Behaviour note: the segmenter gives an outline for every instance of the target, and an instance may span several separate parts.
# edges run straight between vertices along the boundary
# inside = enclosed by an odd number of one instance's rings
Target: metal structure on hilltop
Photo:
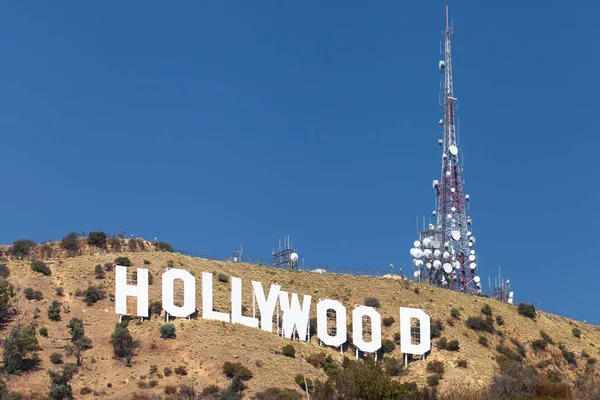
[[[467,207],[470,199],[468,194],[464,194],[461,173],[463,167],[459,155],[458,131],[456,126],[455,111],[456,99],[453,88],[451,49],[451,38],[452,30],[448,22],[448,5],[446,5],[446,27],[444,33],[444,58],[438,65],[443,74],[443,80],[440,98],[444,111],[443,117],[439,122],[442,127],[443,137],[437,142],[442,149],[442,168],[440,180],[433,180],[433,186],[437,199],[437,209],[431,213],[437,219],[436,224],[429,224],[429,228],[419,232],[419,240],[415,241],[410,253],[413,258],[413,277],[420,281],[466,293],[481,294],[481,286],[480,277],[476,275],[477,268],[475,251],[472,247],[476,241],[471,231],[472,220],[467,215]]]
[[[278,268],[293,270],[298,270],[298,255],[296,249],[292,245],[289,236],[283,238],[283,240],[279,240],[279,245],[277,249],[274,249],[272,253],[273,267]]]

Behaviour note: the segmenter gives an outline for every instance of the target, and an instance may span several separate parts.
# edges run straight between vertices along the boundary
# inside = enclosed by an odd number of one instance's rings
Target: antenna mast
[[[439,122],[442,127],[443,137],[437,142],[442,148],[442,166],[440,180],[433,180],[433,186],[437,199],[437,209],[431,215],[437,216],[436,225],[430,224],[429,229],[420,233],[420,240],[415,242],[411,254],[414,258],[413,262],[417,269],[414,276],[436,286],[448,287],[454,290],[467,293],[481,294],[480,278],[476,274],[475,252],[472,248],[475,242],[471,229],[472,220],[467,215],[467,205],[470,199],[468,194],[463,193],[462,166],[460,162],[455,119],[455,105],[457,100],[453,91],[453,83],[451,49],[451,38],[452,30],[449,24],[448,6],[446,3],[443,60],[438,62],[439,68],[443,73],[443,80],[441,97],[443,105],[443,117]]]

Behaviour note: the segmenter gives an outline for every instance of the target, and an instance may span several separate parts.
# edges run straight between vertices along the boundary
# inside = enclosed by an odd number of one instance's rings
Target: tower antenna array
[[[440,96],[444,112],[443,117],[439,122],[442,128],[443,136],[437,142],[442,149],[442,165],[440,181],[434,180],[432,185],[437,199],[437,209],[431,213],[436,219],[436,224],[430,223],[428,229],[422,231],[410,252],[413,258],[413,276],[420,281],[466,293],[482,294],[480,278],[476,275],[477,269],[475,251],[473,247],[476,240],[472,233],[472,220],[467,215],[467,206],[470,200],[469,195],[463,193],[462,166],[458,144],[455,117],[455,105],[457,100],[454,95],[451,50],[451,38],[452,30],[449,24],[448,4],[446,6],[446,24],[444,32],[444,60],[439,61],[438,66],[442,73],[443,79]]]

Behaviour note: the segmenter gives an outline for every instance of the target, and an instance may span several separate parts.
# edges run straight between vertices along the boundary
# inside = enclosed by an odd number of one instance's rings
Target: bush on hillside
[[[60,246],[67,251],[70,255],[74,255],[75,253],[79,251],[80,247],[79,235],[75,232],[71,232],[61,239]]]
[[[0,264],[0,277],[2,278],[6,278],[10,275],[10,271],[7,265],[5,264]]]
[[[231,378],[238,377],[242,380],[250,380],[253,376],[251,371],[240,363],[238,361],[237,363],[225,362],[223,365],[223,371],[227,377]]]
[[[441,332],[444,330],[443,325],[441,321],[439,320],[434,320],[430,327],[430,337],[433,338],[437,338],[441,336]]]
[[[228,283],[229,281],[229,277],[225,274],[223,273],[219,273],[217,276],[218,281],[224,283]]]
[[[172,323],[168,323],[161,326],[160,329],[161,338],[175,338],[176,336],[176,328],[174,324]]]
[[[390,353],[394,351],[395,349],[395,345],[393,341],[388,339],[383,339],[382,341],[382,345],[381,350],[382,348],[383,353]]]
[[[398,359],[393,357],[387,357],[383,359],[385,371],[386,370],[390,376],[399,376],[402,374],[403,370],[403,366],[402,362]]]
[[[455,339],[453,339],[447,343],[446,348],[447,351],[458,351],[460,350],[459,341]]]
[[[60,364],[63,362],[62,355],[58,353],[52,353],[49,357],[50,361],[54,364]]]
[[[580,338],[581,337],[581,333],[580,329],[576,328],[573,328],[572,331],[573,336],[578,337],[576,338]]]
[[[496,322],[499,326],[503,326],[504,325],[504,321],[502,316],[500,315],[496,315]]]
[[[459,359],[457,362],[457,367],[462,368],[467,368],[468,365],[467,361],[463,359]]]
[[[295,355],[296,351],[293,345],[289,344],[286,345],[282,347],[282,354],[285,356],[292,358],[295,358]]]
[[[479,317],[469,317],[466,322],[466,326],[476,331],[485,331],[490,333],[494,333],[493,321],[489,316],[485,319]]]
[[[297,391],[290,389],[283,389],[275,387],[272,387],[256,393],[256,400],[300,400],[304,398],[300,395]]]
[[[428,386],[433,387],[435,387],[439,385],[439,381],[440,379],[438,375],[431,375],[427,377],[427,382]]]
[[[104,266],[105,271],[108,272],[112,272],[114,268],[114,265],[111,263],[105,263]]]
[[[32,271],[41,273],[42,274],[46,276],[50,276],[51,274],[51,270],[44,262],[37,260],[32,262],[31,262],[30,266]]]
[[[393,317],[389,316],[391,317],[384,317],[382,320],[384,326],[387,327],[388,327],[392,326],[395,321]]]
[[[105,232],[97,231],[93,232],[90,232],[88,236],[87,241],[88,245],[93,246],[100,248],[105,248],[107,243],[107,236]]]
[[[364,302],[364,305],[367,306],[375,308],[377,308],[381,307],[381,303],[379,299],[375,297],[367,297]]]
[[[460,317],[460,311],[458,309],[454,308],[453,307],[450,311],[451,316],[455,319],[459,319]]]
[[[485,347],[489,346],[488,345],[488,339],[484,336],[479,336],[478,343]]]
[[[487,316],[490,317],[492,316],[492,311],[491,307],[487,304],[485,304],[481,310],[482,313]]]
[[[29,287],[29,288],[24,289],[24,294],[27,300],[39,300],[43,299],[43,295],[41,291],[37,290],[33,290],[35,289]]]
[[[119,257],[114,260],[114,264],[126,267],[129,267],[133,265],[133,264],[129,259],[128,257]]]
[[[48,329],[45,327],[43,327],[39,329],[39,331],[40,335],[44,337],[48,337]]]
[[[55,300],[51,303],[51,304],[48,309],[48,318],[53,321],[60,321],[61,317],[60,316],[61,307],[61,303]]]
[[[188,374],[187,370],[185,366],[180,365],[174,369],[174,371],[176,375],[185,376]]]
[[[105,274],[104,270],[100,264],[99,264],[97,265],[96,265],[94,270],[96,279],[103,279],[105,278]]]
[[[438,360],[434,360],[427,363],[427,367],[426,368],[427,372],[434,373],[440,376],[444,374],[445,370],[444,363]]]
[[[544,331],[540,331],[540,334],[543,340],[547,342],[547,343],[551,345],[554,344],[553,340],[549,335],[549,334]]]
[[[155,249],[158,251],[169,252],[174,252],[173,247],[168,243],[160,241],[155,241],[157,242],[154,242]]]
[[[518,312],[519,314],[528,318],[534,319],[536,316],[536,312],[535,308],[532,304],[520,303],[518,306]]]
[[[19,239],[21,240],[14,241],[11,250],[12,255],[18,258],[25,258],[29,256],[34,248],[37,246],[36,242],[28,239]]]
[[[548,343],[545,340],[541,339],[537,339],[532,342],[532,348],[537,351],[545,351],[547,347]]]
[[[87,288],[83,293],[85,303],[90,306],[105,298],[106,294],[104,290],[100,286],[92,285]]]

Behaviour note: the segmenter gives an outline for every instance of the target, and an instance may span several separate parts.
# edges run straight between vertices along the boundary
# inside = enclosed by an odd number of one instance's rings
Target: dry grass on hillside
[[[398,311],[400,306],[421,308],[444,325],[442,336],[459,341],[460,350],[456,352],[435,349],[435,343],[427,361],[439,360],[444,363],[446,372],[440,384],[441,392],[453,382],[463,382],[477,388],[487,384],[496,369],[497,346],[502,338],[496,334],[475,332],[464,324],[468,316],[481,316],[481,309],[486,303],[491,306],[494,316],[501,315],[505,324],[495,328],[502,331],[507,346],[515,348],[508,338],[515,339],[526,346],[526,361],[533,365],[543,360],[552,360],[548,368],[557,369],[570,378],[586,367],[581,354],[597,357],[600,346],[600,330],[595,326],[544,313],[532,320],[519,315],[515,307],[483,298],[464,295],[410,282],[381,278],[285,271],[252,265],[223,263],[159,252],[137,252],[131,253],[89,255],[63,259],[52,265],[52,276],[48,278],[32,272],[27,262],[13,261],[8,264],[11,271],[10,280],[21,289],[31,287],[44,293],[44,301],[25,301],[22,307],[26,322],[33,320],[33,310],[37,305],[42,311],[37,325],[48,328],[49,338],[37,336],[42,347],[40,369],[14,378],[12,382],[13,390],[32,393],[46,393],[50,384],[45,370],[57,368],[48,360],[52,352],[64,353],[64,345],[69,342],[68,322],[73,317],[83,318],[86,334],[93,340],[93,348],[85,352],[83,367],[71,384],[78,398],[94,397],[79,395],[81,388],[87,386],[105,398],[125,398],[127,394],[142,391],[138,383],[155,379],[149,376],[150,365],[156,365],[161,373],[165,367],[186,366],[187,376],[162,377],[153,392],[161,392],[169,384],[189,383],[201,388],[213,383],[225,388],[229,381],[221,371],[224,361],[239,361],[253,372],[254,378],[247,382],[246,396],[269,387],[279,387],[299,390],[293,379],[303,369],[310,378],[325,378],[323,372],[302,361],[280,355],[281,347],[290,343],[305,356],[324,351],[341,361],[339,350],[320,347],[315,337],[308,343],[281,338],[275,334],[242,326],[199,319],[173,321],[177,328],[177,339],[160,339],[159,328],[163,322],[155,317],[142,323],[130,322],[130,329],[134,337],[141,340],[142,346],[129,369],[124,362],[114,358],[109,339],[118,318],[114,311],[114,304],[109,297],[89,307],[75,293],[92,285],[103,284],[108,294],[114,293],[114,272],[109,272],[103,280],[95,279],[94,266],[112,262],[118,256],[128,256],[136,267],[148,267],[155,280],[150,287],[149,301],[161,300],[161,274],[168,262],[193,273],[197,278],[197,307],[201,310],[201,272],[214,272],[215,310],[230,312],[230,284],[216,280],[217,273],[243,278],[243,303],[251,310],[251,280],[262,282],[265,289],[272,283],[280,284],[283,290],[312,296],[311,318],[315,316],[316,303],[320,297],[340,300],[350,312],[355,305],[363,304],[366,297],[375,296],[381,301],[380,314],[384,317],[392,316],[396,320],[391,327],[383,328],[384,338],[392,339],[398,328]],[[578,357],[578,367],[568,366],[557,347],[549,346],[548,350],[537,354],[532,350],[531,342],[540,338],[540,330],[546,331],[556,343],[562,343]],[[400,380],[426,384],[426,362],[414,361]],[[49,303],[56,298],[71,311],[62,313],[62,320],[58,322],[49,321],[46,313]],[[452,307],[460,311],[461,316],[451,327],[447,322]],[[575,338],[571,332],[576,325],[581,331],[581,338]],[[466,370],[456,366],[459,359],[468,361]],[[54,292],[57,287],[64,287],[64,297],[58,297]],[[479,335],[487,337],[488,347],[479,344]],[[398,347],[388,356],[401,358]],[[345,354],[350,357],[355,354],[350,350]]]

